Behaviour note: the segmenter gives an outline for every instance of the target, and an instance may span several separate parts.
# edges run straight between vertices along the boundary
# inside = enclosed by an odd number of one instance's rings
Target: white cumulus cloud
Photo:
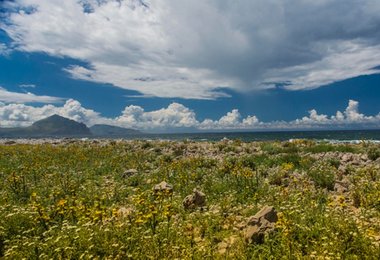
[[[301,126],[303,125],[308,126],[318,125],[321,126],[327,125],[340,126],[344,126],[356,124],[358,125],[360,124],[364,125],[368,124],[376,126],[380,126],[380,114],[375,116],[366,116],[359,112],[359,102],[354,100],[349,100],[348,105],[343,113],[339,111],[337,111],[335,116],[328,117],[328,116],[323,114],[319,114],[315,109],[309,110],[309,116],[304,117],[300,119],[295,120],[295,124]]]
[[[96,124],[107,124],[146,131],[161,132],[179,130],[187,130],[191,131],[198,130],[207,131],[218,130],[246,130],[305,129],[326,129],[360,127],[380,127],[380,114],[372,116],[363,115],[359,111],[359,102],[350,99],[348,105],[344,112],[337,111],[336,114],[331,116],[320,114],[314,109],[309,111],[309,115],[302,118],[287,122],[283,121],[263,122],[253,115],[243,117],[236,108],[224,115],[219,120],[206,119],[202,121],[198,120],[195,112],[191,109],[179,103],[171,103],[168,107],[146,112],[143,107],[132,105],[128,106],[123,110],[119,116],[112,118],[103,117],[100,113],[82,106],[80,102],[72,99],[68,99],[63,106],[46,105],[38,107],[22,104],[10,104],[0,103],[0,127],[8,127],[27,126],[40,119],[56,114],[87,124],[89,126]]]
[[[210,119],[206,119],[198,125],[198,128],[206,130],[215,129],[254,129],[254,128],[259,126],[259,121],[257,117],[255,116],[247,116],[246,118],[242,118],[242,117],[238,109],[234,109],[230,112],[227,112],[227,114],[223,116],[218,120],[214,121]]]
[[[146,129],[169,129],[181,127],[195,127],[199,124],[195,117],[195,113],[193,111],[179,103],[172,103],[166,108],[164,108],[154,111],[145,112],[144,109],[138,106],[129,106],[124,109],[121,116],[117,117],[114,121],[117,125]]]

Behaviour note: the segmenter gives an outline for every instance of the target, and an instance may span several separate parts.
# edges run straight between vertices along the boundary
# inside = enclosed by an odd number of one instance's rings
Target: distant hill
[[[53,115],[44,119],[37,121],[28,127],[10,128],[0,128],[0,138],[32,138],[55,137],[101,137],[105,138],[110,137],[124,137],[142,134],[141,131],[108,125],[95,125],[89,128],[84,124],[58,115]]]
[[[115,126],[100,124],[98,124],[91,127],[90,128],[91,133],[96,137],[123,137],[142,134],[141,132],[137,130],[124,128]]]
[[[82,136],[86,136],[91,135],[91,131],[85,124],[77,122],[73,120],[57,115],[53,115],[49,117],[36,122],[28,128],[34,132],[39,132],[44,135],[59,136],[75,136],[79,135]]]
[[[57,115],[53,115],[44,119],[37,121],[28,127],[12,128],[0,128],[0,137],[22,137],[26,138],[39,137],[75,137],[90,136],[92,135],[90,130],[85,124],[76,122],[76,121]]]

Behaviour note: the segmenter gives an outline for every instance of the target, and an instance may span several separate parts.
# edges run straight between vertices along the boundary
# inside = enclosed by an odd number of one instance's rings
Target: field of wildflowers
[[[11,259],[236,259],[322,258],[327,259],[380,259],[380,145],[367,143],[353,144],[332,144],[298,140],[291,142],[258,142],[222,141],[218,142],[166,141],[77,140],[40,144],[26,144],[14,143],[0,146],[0,258]],[[278,218],[273,232],[265,234],[265,239],[259,243],[250,243],[245,240],[243,229],[247,220],[265,205],[273,206],[277,210]],[[195,189],[202,191],[206,197],[206,206],[185,209],[181,201]],[[171,185],[172,190],[154,191],[154,186],[164,180]]]

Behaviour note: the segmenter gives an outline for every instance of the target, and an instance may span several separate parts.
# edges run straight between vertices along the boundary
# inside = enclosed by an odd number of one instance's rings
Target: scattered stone
[[[357,166],[361,164],[361,161],[356,158],[354,158],[351,162],[351,164]]]
[[[249,226],[245,231],[245,238],[246,242],[251,243],[253,243],[262,244],[264,241],[266,230],[267,229],[263,229],[259,226]]]
[[[263,243],[265,235],[273,231],[274,229],[274,225],[278,219],[276,210],[271,206],[264,206],[260,211],[250,218],[247,223],[247,227],[245,230],[245,240],[249,243]]]
[[[206,204],[206,197],[204,193],[196,189],[194,189],[192,194],[185,197],[183,201],[183,205],[185,209],[194,209],[198,207],[204,207]]]
[[[277,221],[277,213],[273,206],[264,206],[262,209],[249,219],[247,225],[253,226],[251,225],[256,225],[262,221],[264,219],[268,221],[273,223]]]
[[[340,165],[338,168],[338,172],[341,174],[345,175],[349,173],[347,167],[344,165]]]
[[[367,154],[362,154],[360,157],[361,160],[364,161],[368,161],[369,159]]]
[[[135,169],[129,169],[125,171],[124,171],[121,176],[124,178],[127,178],[132,176],[138,173],[139,172]]]
[[[343,162],[349,162],[353,160],[353,158],[352,154],[348,153],[346,153],[342,155],[341,160]]]
[[[154,186],[154,189],[153,189],[155,193],[163,192],[168,193],[172,193],[173,191],[173,186],[164,181],[162,181],[162,182]]]
[[[334,185],[334,191],[335,191],[339,193],[343,193],[348,192],[348,185],[347,187],[346,183],[340,181],[336,181]]]

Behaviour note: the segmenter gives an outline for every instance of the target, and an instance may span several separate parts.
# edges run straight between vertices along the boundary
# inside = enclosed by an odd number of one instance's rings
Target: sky
[[[316,0],[312,1],[298,0],[175,0],[0,0],[0,127],[26,126],[55,113],[89,125],[108,124],[138,129],[150,132],[264,130],[380,128],[380,14],[380,0]]]

